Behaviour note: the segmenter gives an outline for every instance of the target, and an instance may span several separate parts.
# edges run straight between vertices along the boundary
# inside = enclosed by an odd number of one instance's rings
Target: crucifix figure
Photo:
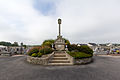
[[[61,23],[61,19],[58,19],[59,29],[59,36],[61,36],[61,26],[60,28]]]

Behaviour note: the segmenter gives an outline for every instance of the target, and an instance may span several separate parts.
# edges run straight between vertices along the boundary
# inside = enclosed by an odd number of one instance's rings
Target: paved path
[[[120,58],[108,57],[99,56],[95,56],[94,59],[95,59],[93,63],[85,65],[66,66],[43,66],[30,64],[26,62],[26,56],[17,56],[15,57],[0,57],[0,80],[120,80]]]

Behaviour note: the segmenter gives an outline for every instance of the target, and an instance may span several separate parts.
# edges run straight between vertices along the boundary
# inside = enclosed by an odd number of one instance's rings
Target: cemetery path
[[[86,65],[82,65],[68,66],[46,66],[36,65],[30,64],[26,62],[26,56],[15,56],[13,57],[0,57],[0,80],[120,80],[120,57],[114,57],[98,56],[94,56],[94,62]]]

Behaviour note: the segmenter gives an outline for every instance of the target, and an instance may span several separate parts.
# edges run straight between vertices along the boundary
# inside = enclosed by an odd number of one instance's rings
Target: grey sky
[[[22,42],[26,44],[40,44],[46,39],[55,39],[58,34],[58,30],[57,19],[60,18],[62,19],[62,34],[63,36],[71,41],[71,43],[86,43],[90,42],[103,43],[120,43],[120,0],[0,0],[0,41],[9,41],[13,42],[15,41]]]

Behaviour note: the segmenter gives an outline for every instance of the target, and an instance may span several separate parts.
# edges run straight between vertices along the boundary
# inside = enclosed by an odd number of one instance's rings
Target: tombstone
[[[61,19],[58,19],[59,29],[59,36],[58,34],[57,38],[54,43],[55,47],[55,50],[61,51],[65,50],[65,40],[62,38],[61,33]]]

